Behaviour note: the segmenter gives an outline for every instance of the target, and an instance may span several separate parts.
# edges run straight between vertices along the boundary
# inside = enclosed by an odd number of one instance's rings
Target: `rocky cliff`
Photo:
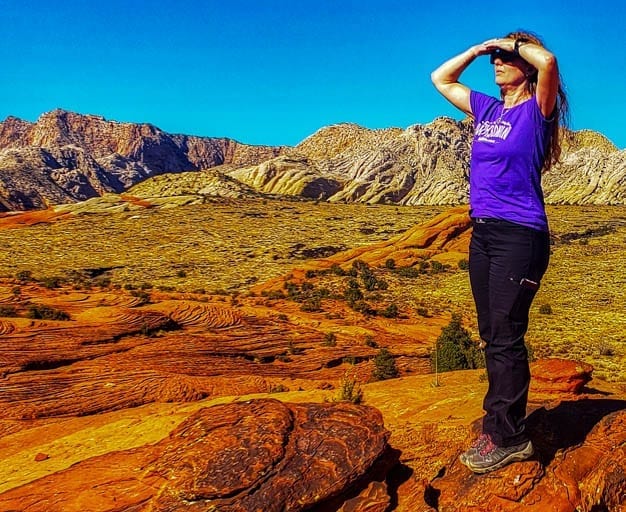
[[[76,114],[59,109],[42,115],[34,124],[12,117],[7,118],[0,126],[0,210],[19,210],[45,207],[49,202],[54,204],[84,200],[108,192],[120,192],[149,177],[162,174],[205,169],[224,164],[244,165],[258,163],[281,154],[284,149],[276,147],[246,145],[226,138],[211,138],[168,134],[150,124],[119,123],[96,116]]]
[[[228,169],[227,174],[261,193],[295,196],[332,201],[413,205],[441,205],[466,203],[468,199],[468,178],[472,129],[471,120],[459,122],[443,117],[425,125],[413,125],[406,129],[369,130],[353,124],[343,124],[324,127],[284,154],[259,164]],[[619,151],[606,137],[594,132],[573,132],[564,146],[562,163],[544,176],[544,191],[547,204],[624,204],[626,200],[626,151]],[[138,195],[159,196],[167,193],[161,185],[148,180]]]
[[[311,197],[333,201],[376,203],[393,203],[405,205],[436,205],[465,203],[468,199],[468,176],[472,128],[470,120],[458,122],[448,118],[439,118],[426,125],[415,125],[403,130],[368,130],[352,125],[340,125],[323,128],[284,155],[259,165],[241,168],[230,173],[233,177],[263,192]],[[562,163],[544,176],[544,190],[547,204],[624,204],[626,200],[626,151],[618,151],[613,144],[600,134],[584,131],[570,134],[571,140],[564,144],[564,157]]]
[[[472,124],[469,119],[459,122],[443,116],[426,125],[413,125],[404,130],[397,128],[371,130],[352,124],[340,124],[322,128],[293,148],[244,145],[228,139],[206,138],[168,134],[151,125],[112,122],[96,116],[87,116],[57,110],[41,116],[35,124],[9,117],[0,126],[0,210],[43,208],[49,204],[79,201],[108,192],[122,192],[141,182],[141,186],[131,193],[143,197],[158,197],[185,194],[225,197],[245,197],[251,194],[284,195],[331,201],[412,205],[441,205],[466,203],[468,199],[468,177]],[[563,162],[544,176],[544,193],[548,204],[626,204],[626,150],[620,151],[601,134],[589,131],[573,132],[564,146]],[[198,176],[197,171],[216,168],[220,168]],[[167,179],[153,179],[164,174],[173,176]]]

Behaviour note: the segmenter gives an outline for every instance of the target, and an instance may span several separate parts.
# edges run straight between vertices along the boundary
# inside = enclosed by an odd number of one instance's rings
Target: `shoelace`
[[[488,434],[482,433],[474,442],[471,446],[471,449],[478,449],[482,447],[484,443],[488,442],[490,438]]]
[[[496,445],[492,442],[491,438],[488,437],[487,442],[482,448],[479,452],[481,456],[485,456],[490,453],[496,449],[497,449],[497,445]]]

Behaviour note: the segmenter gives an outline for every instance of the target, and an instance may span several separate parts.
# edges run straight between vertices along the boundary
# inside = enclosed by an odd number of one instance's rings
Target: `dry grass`
[[[384,240],[443,211],[444,207],[399,207],[251,200],[136,211],[104,215],[83,215],[70,220],[18,229],[0,231],[0,243],[7,256],[0,261],[0,275],[13,276],[19,271],[30,270],[36,278],[63,275],[72,270],[101,269],[114,284],[139,286],[144,283],[186,291],[194,290],[244,292],[250,285],[285,273],[305,258]],[[626,381],[626,300],[626,207],[549,207],[549,215],[555,241],[550,266],[531,312],[531,325],[528,336],[536,355],[579,358],[596,366],[596,377],[614,381]],[[421,276],[416,279],[403,278],[382,268],[378,273],[391,285],[381,295],[384,302],[394,302],[401,308],[425,308],[431,313],[463,312],[467,318],[474,314],[467,272],[456,269],[440,274]],[[540,314],[541,304],[549,304],[553,314]]]

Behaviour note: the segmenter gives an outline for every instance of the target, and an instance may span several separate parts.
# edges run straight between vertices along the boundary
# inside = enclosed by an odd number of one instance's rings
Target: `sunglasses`
[[[511,62],[519,57],[516,53],[508,51],[498,48],[490,53],[490,63],[493,64],[495,63],[495,59],[498,58],[504,63]]]

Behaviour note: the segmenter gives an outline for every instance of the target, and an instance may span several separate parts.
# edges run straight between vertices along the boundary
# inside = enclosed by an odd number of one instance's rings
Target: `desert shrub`
[[[432,261],[431,264],[431,268],[430,270],[431,274],[435,274],[445,272],[449,266],[445,265],[438,261]]]
[[[374,364],[375,368],[372,375],[375,380],[385,380],[397,377],[399,374],[395,361],[391,353],[386,348],[382,348],[377,354],[374,359]]]
[[[22,296],[21,295],[21,287],[19,286],[14,286],[11,291],[12,294],[16,297]]]
[[[270,299],[283,299],[285,298],[285,294],[280,290],[272,290],[268,291],[263,291],[261,295]]]
[[[346,356],[342,358],[342,362],[348,364],[352,365],[356,365],[357,364],[357,360],[355,356]]]
[[[305,277],[308,279],[310,279],[316,277],[317,273],[315,270],[307,270],[305,273]]]
[[[15,307],[10,305],[0,305],[0,317],[16,317],[18,316],[17,311]]]
[[[70,316],[65,312],[61,310],[44,305],[30,305],[27,310],[26,315],[27,318],[35,319],[52,320],[69,320]]]
[[[321,303],[321,299],[318,297],[311,297],[304,300],[300,308],[303,312],[318,312],[322,311]]]
[[[613,356],[615,355],[615,351],[611,345],[609,343],[605,342],[600,342],[597,347],[599,355],[604,356]]]
[[[133,284],[131,283],[127,283],[122,287],[126,290],[135,290],[136,288],[137,287]]]
[[[32,272],[29,270],[21,270],[16,273],[16,279],[24,283],[32,280]]]
[[[339,276],[344,276],[346,275],[346,271],[337,264],[335,263],[330,267],[329,271],[333,274]]]
[[[64,283],[64,278],[57,276],[52,276],[48,277],[44,277],[41,281],[42,285],[47,288],[51,289],[58,288]]]
[[[396,268],[396,264],[394,259],[390,258],[385,261],[385,267],[390,270],[392,270]]]
[[[419,269],[414,267],[401,267],[396,270],[397,275],[407,278],[415,278],[419,277],[420,273],[421,273]]]
[[[420,306],[421,307],[417,307],[416,310],[417,314],[423,317],[427,317],[429,316],[428,309],[424,307]]]
[[[550,304],[541,304],[539,308],[539,312],[540,314],[549,315],[553,312]]]
[[[344,292],[344,298],[349,304],[353,304],[363,299],[363,294],[359,288],[354,288],[348,287]]]
[[[462,325],[460,315],[454,314],[449,324],[443,328],[430,357],[433,370],[440,372],[453,371],[453,370],[478,368],[484,366],[484,360],[478,345],[472,342],[470,334]]]
[[[359,300],[354,302],[349,303],[349,305],[353,310],[363,314],[373,316],[377,314],[377,311],[369,305],[365,300]]]
[[[183,278],[187,277],[187,273],[186,271],[182,269],[177,271],[176,276],[179,278]]]
[[[104,288],[111,286],[111,278],[100,277],[96,279],[93,282],[94,285],[97,286]]]
[[[363,392],[356,376],[347,373],[342,377],[335,401],[340,402],[350,402],[356,404],[360,404],[363,400]]]
[[[458,261],[458,268],[462,270],[469,270],[469,262],[467,259],[463,259]]]
[[[397,305],[393,303],[392,303],[381,313],[383,317],[390,318],[397,318],[399,314],[399,310]]]
[[[133,290],[132,292],[131,290],[131,295],[140,299],[140,303],[141,305],[146,304],[150,302],[150,296],[147,292],[143,291],[141,291]]]
[[[378,344],[377,343],[372,336],[369,335],[365,337],[364,343],[365,345],[372,348],[378,348]]]
[[[332,332],[330,332],[325,335],[323,342],[323,346],[333,347],[337,345],[337,340],[336,335]]]
[[[271,384],[269,388],[269,393],[278,393],[285,392],[289,391],[289,388],[288,388],[282,384]]]

